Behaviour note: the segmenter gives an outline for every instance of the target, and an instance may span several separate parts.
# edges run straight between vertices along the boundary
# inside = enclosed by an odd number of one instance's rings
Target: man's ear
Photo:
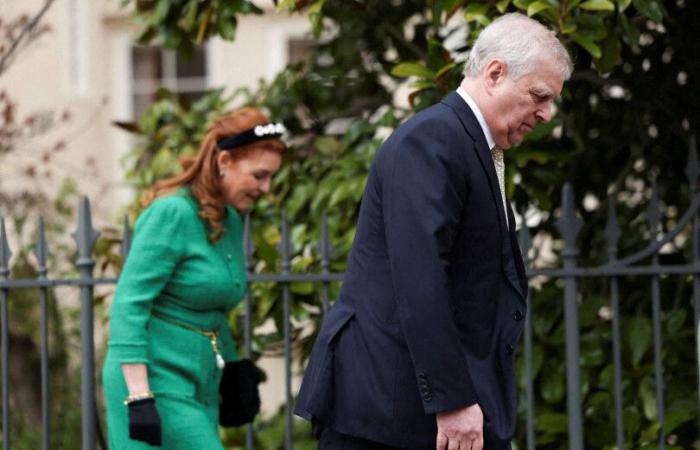
[[[483,73],[485,85],[488,90],[492,89],[499,85],[506,77],[507,73],[507,65],[502,59],[496,58],[489,61],[483,69]]]

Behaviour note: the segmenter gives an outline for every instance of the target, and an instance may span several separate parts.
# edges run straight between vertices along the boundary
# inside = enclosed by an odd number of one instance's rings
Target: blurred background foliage
[[[178,158],[195,153],[205,129],[216,117],[245,104],[260,106],[290,129],[290,146],[272,192],[251,213],[257,272],[278,272],[281,211],[287,214],[292,242],[292,272],[321,272],[321,218],[326,216],[332,248],[328,269],[343,272],[369,167],[383,140],[404,120],[457,88],[468,49],[481,29],[502,13],[520,10],[555,30],[571,53],[576,69],[565,86],[553,122],[538,126],[518,148],[506,153],[507,191],[534,237],[533,262],[539,266],[558,266],[562,243],[555,226],[561,206],[560,191],[566,181],[575,189],[578,210],[585,224],[579,237],[580,264],[590,266],[607,262],[608,250],[604,234],[608,201],[615,202],[623,231],[618,248],[622,256],[644,248],[655,235],[646,218],[653,179],[661,189],[661,231],[669,231],[688,208],[696,181],[686,182],[685,172],[691,137],[698,127],[698,40],[692,38],[700,20],[700,3],[690,0],[278,0],[277,9],[309,17],[316,43],[304,60],[289,65],[273,79],[250,91],[221,87],[190,103],[165,89],[137,123],[114,123],[137,136],[137,143],[122,163],[138,196],[129,212],[132,222],[140,210],[138,199],[154,181],[179,172]],[[693,331],[692,278],[661,277],[664,352],[667,449],[698,449],[697,359]],[[657,449],[660,425],[656,420],[650,284],[649,278],[620,278],[626,448]],[[532,284],[531,307],[537,448],[548,450],[567,448],[565,354],[561,281],[535,279]],[[583,409],[586,448],[614,449],[614,412],[609,285],[605,280],[587,280],[579,285]],[[234,40],[239,18],[264,11],[246,0],[123,0],[124,6],[133,9],[141,43],[172,48],[186,55],[213,37]],[[253,284],[255,326],[272,322],[277,326],[260,328],[254,338],[254,357],[280,349],[282,312],[280,287],[270,283]],[[304,362],[322,318],[322,286],[298,282],[292,285],[296,348]],[[15,235],[29,236],[33,210],[54,211],[48,230],[64,237],[74,193],[68,181],[59,201],[49,204],[45,198],[15,197],[1,200],[13,208],[2,213],[26,219],[12,224]],[[119,272],[118,225],[104,232],[96,247],[99,273]],[[258,418],[256,449],[283,449],[284,417]],[[78,448],[79,418],[75,408],[61,408],[63,415],[51,425],[75,433],[54,433],[57,448]],[[690,230],[686,229],[664,249],[660,263],[685,264],[691,261]],[[0,157],[18,139],[12,111],[4,106],[0,121]],[[21,246],[12,272],[36,276],[28,239]],[[52,317],[52,348],[63,349],[73,330]],[[315,448],[307,423],[295,423],[295,449]],[[66,372],[62,380],[78,380],[66,354],[51,355]],[[231,449],[243,446],[243,430],[226,430],[224,439]],[[16,424],[26,437],[16,448],[36,448],[26,424]],[[242,343],[241,310],[230,317],[235,332]],[[525,449],[525,426],[520,422],[515,444]],[[53,258],[74,258],[69,246],[59,248]],[[66,394],[53,402],[59,407],[73,401],[66,383]],[[34,330],[13,330],[17,336],[33,336]],[[27,354],[36,356],[35,338]],[[9,106],[10,98],[0,94],[0,102]],[[331,285],[331,297],[337,293],[338,284]],[[523,421],[525,402],[522,396],[520,406]],[[23,309],[27,302],[11,301]]]
[[[284,208],[291,224],[294,272],[320,272],[320,217],[327,216],[333,249],[332,270],[342,271],[352,240],[358,207],[370,164],[383,139],[404,119],[441,99],[459,84],[466,54],[480,30],[503,12],[519,11],[539,20],[556,32],[569,49],[576,67],[570,81],[566,83],[553,122],[541,125],[515,150],[507,152],[507,190],[534,236],[535,264],[556,266],[562,243],[554,224],[559,215],[561,186],[568,181],[576,192],[577,208],[586,225],[579,236],[580,264],[595,265],[608,261],[605,233],[608,200],[615,201],[623,233],[618,247],[622,256],[644,248],[654,234],[646,220],[653,179],[661,188],[661,228],[667,232],[689,206],[692,189],[684,177],[691,137],[698,125],[697,88],[699,43],[689,38],[700,20],[699,2],[679,0],[595,0],[385,1],[282,0],[276,7],[309,17],[317,43],[304,60],[290,66],[254,91],[214,91],[189,106],[166,91],[136,125],[124,126],[139,135],[139,143],[125,161],[131,183],[142,193],[154,180],[178,171],[177,157],[195,152],[202,133],[213,118],[244,103],[260,106],[291,129],[291,145],[271,195],[257,206],[252,215],[258,271],[273,272],[279,269],[280,211]],[[663,276],[662,293],[667,449],[699,449],[697,392],[697,367],[691,298],[692,280]],[[660,425],[656,420],[649,278],[620,278],[622,325],[626,448],[657,449]],[[561,282],[539,279],[530,298],[534,335],[534,369],[537,448],[562,450],[567,444],[565,356]],[[614,449],[614,410],[608,282],[589,279],[579,285],[585,448]],[[143,42],[163,44],[185,53],[211,36],[235,39],[235,26],[223,25],[215,17],[261,13],[246,2],[206,0],[172,1],[136,1],[136,18],[144,23]],[[281,340],[281,297],[278,285],[253,285],[255,325],[274,319],[278,332],[255,336],[258,355],[269,343]],[[302,283],[292,286],[295,324],[321,324],[320,287]],[[258,448],[282,448],[282,415],[260,424]],[[661,254],[661,263],[688,263],[691,256],[686,229]],[[313,447],[306,427],[297,431],[297,445]],[[314,333],[297,343],[306,359]],[[516,439],[518,448],[524,448],[525,428],[521,423]],[[241,433],[228,433],[228,444],[242,443]]]

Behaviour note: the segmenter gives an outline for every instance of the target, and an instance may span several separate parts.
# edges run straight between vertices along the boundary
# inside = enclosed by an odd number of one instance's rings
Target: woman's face
[[[218,155],[218,163],[221,176],[221,185],[226,203],[240,211],[245,211],[251,208],[254,202],[262,195],[269,191],[272,178],[279,169],[281,164],[281,155],[277,151],[261,148],[250,151],[246,156],[239,158],[232,158],[230,151],[221,151]]]

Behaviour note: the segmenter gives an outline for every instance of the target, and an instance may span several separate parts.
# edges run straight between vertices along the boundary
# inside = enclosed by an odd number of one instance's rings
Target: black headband
[[[235,135],[228,136],[218,141],[217,144],[220,150],[225,150],[239,147],[258,141],[268,139],[273,139],[281,137],[286,131],[286,129],[282,123],[268,123],[259,125]]]

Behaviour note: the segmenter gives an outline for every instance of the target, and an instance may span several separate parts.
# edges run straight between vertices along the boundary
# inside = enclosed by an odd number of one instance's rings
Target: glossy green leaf
[[[436,73],[426,67],[422,63],[416,62],[405,62],[397,65],[392,68],[391,74],[398,77],[409,77],[413,76],[433,79]]]
[[[304,206],[308,200],[308,199],[315,190],[315,186],[308,184],[299,184],[295,186],[292,192],[291,197],[287,202],[287,209],[290,217],[294,217]]]
[[[628,341],[627,343],[631,349],[632,364],[636,367],[646,352],[650,350],[652,338],[652,328],[649,320],[642,317],[636,317],[631,319],[626,326],[629,327],[627,337]]]
[[[482,25],[486,26],[490,21],[488,14],[490,6],[487,4],[473,3],[469,3],[465,9],[464,17],[467,22],[476,22]]]
[[[528,5],[527,11],[527,15],[531,17],[543,11],[548,9],[553,11],[555,9],[551,5],[543,1],[538,0]]]
[[[587,36],[590,39],[596,42],[603,40],[608,34],[608,25],[601,14],[582,14],[575,17],[574,20],[577,24],[579,34]]]
[[[662,5],[658,1],[654,0],[631,0],[636,9],[642,14],[656,22],[659,23],[663,22],[664,12]]]
[[[450,63],[440,68],[435,75],[436,80],[437,79],[444,75],[453,69],[457,65],[454,63]]]
[[[224,39],[229,40],[234,40],[237,26],[235,16],[231,16],[223,14],[217,17],[217,27],[219,35]]]
[[[655,392],[649,383],[645,380],[640,383],[639,388],[639,396],[642,402],[643,411],[645,416],[648,420],[655,420],[657,413],[657,408]]]
[[[329,156],[337,154],[342,150],[342,145],[338,139],[334,137],[330,136],[320,136],[314,140],[314,146],[321,154]]]
[[[624,14],[618,15],[618,19],[622,33],[622,38],[625,43],[629,46],[634,48],[638,47],[639,40],[640,34],[639,30],[635,24],[631,22]]]
[[[615,6],[613,2],[609,0],[587,0],[579,5],[579,8],[586,10],[593,11],[615,11]]]
[[[182,20],[183,28],[188,31],[193,31],[197,23],[196,21],[198,9],[198,3],[195,1],[189,1],[183,10],[184,14]]]
[[[155,9],[152,14],[151,19],[155,24],[164,20],[168,14],[172,5],[170,0],[159,0]]]
[[[638,450],[658,450],[658,440],[660,425],[658,422],[654,421],[648,425],[643,430],[639,440],[646,445],[639,445]]]
[[[618,7],[620,11],[621,12],[625,11],[629,6],[632,2],[632,0],[617,0]]]
[[[434,81],[430,80],[420,79],[418,79],[410,83],[410,87],[414,89],[419,90],[435,88],[436,86]]]
[[[499,13],[503,14],[504,13],[511,2],[511,0],[500,0],[496,3],[496,7],[499,12]]]
[[[295,294],[305,295],[309,295],[313,294],[314,290],[314,283],[310,282],[301,282],[297,283],[291,283],[291,292]]]
[[[595,60],[596,66],[601,73],[607,73],[611,72],[620,60],[621,54],[621,47],[616,34],[610,33],[602,43],[601,51],[602,53],[600,58]]]
[[[562,25],[560,30],[562,34],[571,34],[575,32],[578,28],[576,22],[567,18]]]
[[[514,0],[513,3],[518,9],[525,10],[528,8],[529,4],[537,0]]]
[[[318,38],[321,34],[322,30],[322,17],[321,11],[326,0],[316,0],[308,9],[307,13],[311,24],[314,36]]]
[[[676,309],[670,313],[666,321],[666,330],[669,335],[674,335],[678,333],[682,329],[686,319],[687,315],[686,311],[682,309]]]
[[[431,37],[428,41],[428,57],[424,64],[432,70],[442,67],[450,62],[449,56],[449,52],[445,48],[440,40]]]
[[[331,208],[337,205],[343,201],[349,198],[353,194],[352,187],[344,183],[339,185],[337,189],[335,189],[331,195],[328,206]]]
[[[579,32],[574,32],[572,36],[575,42],[585,49],[593,58],[600,58],[602,54],[600,48],[590,37]]]
[[[684,424],[693,420],[694,413],[693,409],[689,408],[669,408],[665,413],[665,429],[667,433],[671,433],[675,431],[678,427]]]

